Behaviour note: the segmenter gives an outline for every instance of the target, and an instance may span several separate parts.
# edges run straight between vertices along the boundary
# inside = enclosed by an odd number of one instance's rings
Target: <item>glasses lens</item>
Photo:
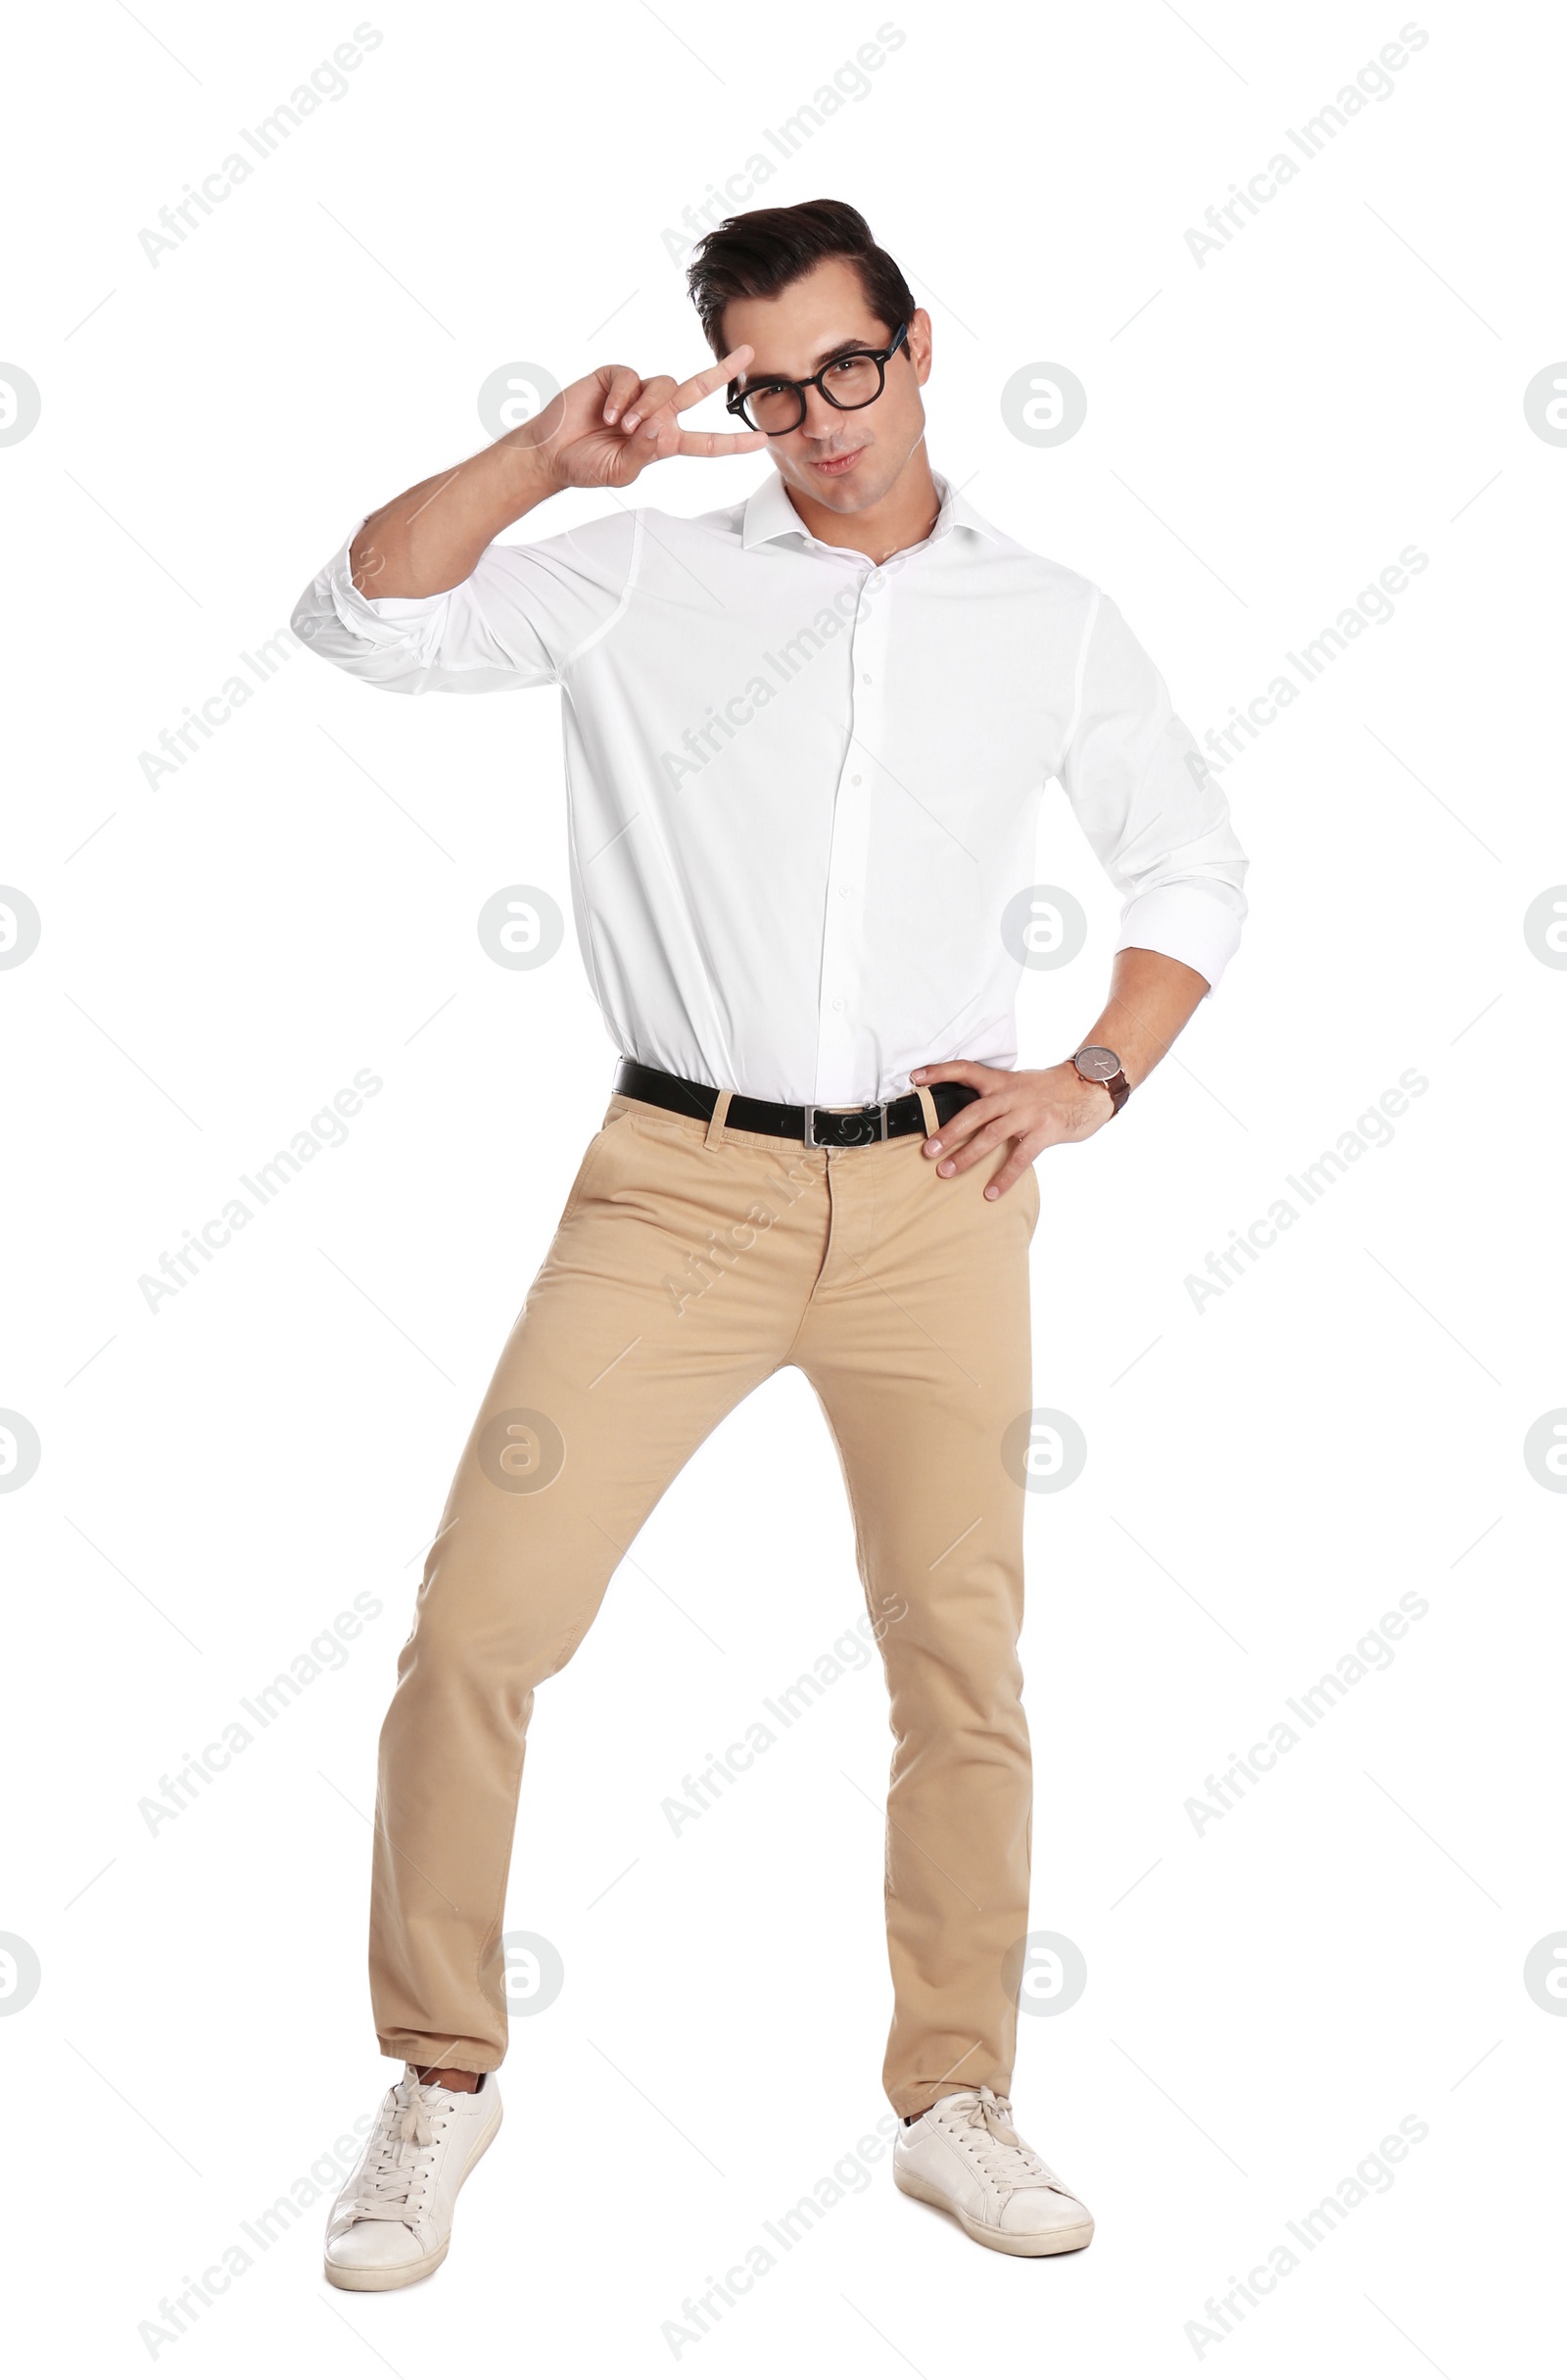
[[[822,385],[830,400],[841,408],[852,409],[871,404],[879,393],[881,382],[880,367],[872,356],[861,354],[843,357],[828,367]]]
[[[753,427],[770,435],[784,434],[796,427],[802,417],[801,403],[798,391],[790,384],[773,385],[763,384],[745,393],[744,404],[745,415]]]

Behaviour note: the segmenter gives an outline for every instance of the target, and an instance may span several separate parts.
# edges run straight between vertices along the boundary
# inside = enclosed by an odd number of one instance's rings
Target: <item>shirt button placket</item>
[[[876,1063],[858,1023],[866,987],[864,930],[872,799],[878,765],[875,757],[883,747],[882,689],[884,682],[886,581],[878,569],[863,573],[850,628],[851,647],[847,689],[849,737],[835,796],[825,919],[816,1097],[825,1105],[878,1098],[881,1086],[865,1070]]]

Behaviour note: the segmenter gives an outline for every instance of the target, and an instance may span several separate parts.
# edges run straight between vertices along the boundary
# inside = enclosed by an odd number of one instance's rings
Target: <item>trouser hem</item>
[[[384,2055],[412,2064],[419,2069],[438,2067],[482,2073],[497,2071],[500,2062],[492,2047],[470,2038],[399,2032],[377,2034],[379,2046]]]
[[[948,2076],[932,2083],[910,2083],[897,2087],[885,2087],[889,2104],[900,2120],[925,2114],[942,2097],[957,2091],[977,2089],[986,2082],[998,2098],[1010,2098],[1011,2075],[993,2068],[990,2073],[965,2077]]]

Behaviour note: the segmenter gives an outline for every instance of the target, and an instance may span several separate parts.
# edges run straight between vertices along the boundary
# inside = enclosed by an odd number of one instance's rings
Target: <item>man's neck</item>
[[[819,542],[859,551],[878,563],[923,542],[933,530],[941,503],[922,440],[889,490],[874,504],[854,513],[841,513],[820,503],[785,480],[785,492],[804,526]]]

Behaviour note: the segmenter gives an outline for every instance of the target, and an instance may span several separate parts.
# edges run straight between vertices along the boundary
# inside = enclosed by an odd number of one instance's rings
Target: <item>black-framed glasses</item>
[[[786,435],[800,426],[806,415],[806,392],[815,387],[833,407],[845,410],[859,409],[875,402],[882,394],[886,364],[904,342],[909,324],[900,325],[888,346],[880,351],[857,350],[834,358],[809,379],[799,381],[764,378],[739,391],[733,382],[725,409],[741,417],[749,427],[773,437]]]

